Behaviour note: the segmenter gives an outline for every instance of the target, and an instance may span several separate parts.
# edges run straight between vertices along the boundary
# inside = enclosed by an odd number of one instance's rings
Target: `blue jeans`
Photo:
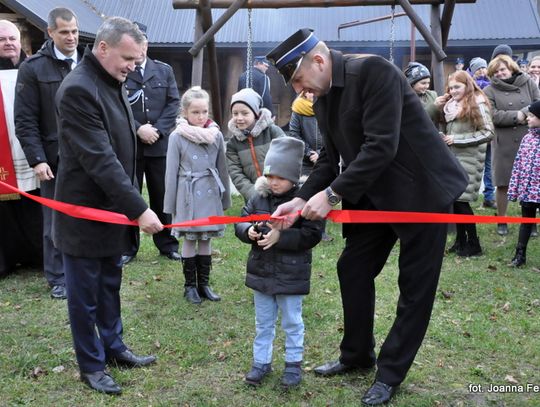
[[[491,165],[492,161],[491,152],[491,143],[488,143],[487,146],[485,161],[483,180],[484,185],[484,189],[483,193],[484,197],[484,201],[494,201],[494,193],[495,189],[492,183],[492,174]]]
[[[253,360],[255,365],[267,364],[272,362],[273,341],[275,336],[275,327],[278,315],[278,310],[281,310],[281,324],[285,334],[285,362],[298,362],[303,360],[304,325],[302,317],[302,307],[303,295],[267,295],[254,290],[255,315],[256,325],[256,335],[253,345]]]

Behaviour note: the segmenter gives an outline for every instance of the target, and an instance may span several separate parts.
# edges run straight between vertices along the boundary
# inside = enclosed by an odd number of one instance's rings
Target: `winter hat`
[[[232,110],[233,105],[237,103],[242,103],[249,107],[253,112],[257,118],[259,117],[261,108],[263,107],[263,101],[260,95],[251,88],[245,88],[232,95],[230,106]]]
[[[473,74],[479,69],[483,68],[487,68],[487,62],[484,58],[476,57],[470,60],[469,67],[472,74]]]
[[[423,65],[417,62],[410,62],[408,66],[404,72],[411,86],[417,82],[423,79],[427,78],[431,78],[431,75],[428,69]]]
[[[313,103],[313,102],[301,96],[298,96],[293,102],[292,107],[292,111],[298,114],[305,116],[314,116]]]
[[[497,56],[503,54],[503,55],[507,55],[512,58],[513,52],[512,48],[509,45],[505,44],[499,44],[501,45],[496,46],[492,53],[491,60],[492,60]]]
[[[297,184],[301,174],[301,170],[304,151],[304,142],[293,137],[285,136],[273,139],[264,161],[264,175],[273,175],[281,177]]]
[[[538,101],[537,101],[528,106],[528,111],[537,117],[540,118],[540,100]]]

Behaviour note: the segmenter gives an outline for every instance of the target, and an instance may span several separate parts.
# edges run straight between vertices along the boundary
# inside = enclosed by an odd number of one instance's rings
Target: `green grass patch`
[[[180,264],[160,256],[150,237],[143,234],[139,255],[124,270],[122,297],[125,342],[138,353],[155,353],[158,357],[158,363],[148,368],[128,370],[110,369],[125,392],[118,398],[95,393],[78,381],[78,370],[73,351],[65,301],[51,300],[45,280],[40,270],[21,270],[0,281],[0,406],[358,406],[360,399],[373,380],[373,374],[366,376],[355,374],[325,379],[317,377],[311,372],[315,366],[337,357],[342,331],[342,312],[335,263],[343,247],[339,225],[328,222],[328,229],[335,241],[322,243],[314,249],[311,293],[304,301],[304,316],[306,330],[304,383],[297,389],[283,393],[279,385],[283,364],[283,334],[278,330],[274,351],[274,371],[259,389],[244,386],[243,377],[250,365],[254,323],[252,292],[244,284],[246,259],[249,247],[235,239],[233,226],[227,226],[225,238],[213,240],[214,268],[211,277],[212,288],[224,298],[220,303],[203,302],[201,306],[190,305],[183,298],[183,277]],[[505,238],[497,236],[494,225],[479,225],[484,256],[465,260],[450,254],[445,258],[432,320],[426,337],[406,380],[390,406],[540,406],[540,393],[531,391],[509,393],[487,392],[490,385],[540,385],[540,239],[530,239],[527,266],[518,270],[508,267],[517,238],[518,225],[510,225],[510,234]],[[397,245],[377,281],[376,328],[377,350],[393,322],[397,296]],[[231,216],[239,213],[243,201],[235,196]],[[519,207],[511,204],[510,215],[519,215]],[[471,385],[485,390],[481,393],[471,391]],[[477,214],[488,214],[487,210],[477,209]]]

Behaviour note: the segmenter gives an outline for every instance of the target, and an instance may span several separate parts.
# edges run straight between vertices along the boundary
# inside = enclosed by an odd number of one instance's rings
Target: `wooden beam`
[[[441,19],[442,43],[442,48],[446,47],[447,42],[449,35],[450,30],[455,6],[455,0],[446,0],[444,6]]]
[[[216,48],[214,39],[211,37],[206,46],[208,55],[208,64],[210,76],[210,87],[212,98],[211,97],[213,117],[219,126],[222,126],[221,107],[221,102],[219,80],[218,65]],[[212,18],[211,9],[209,5],[210,0],[201,0],[201,8],[200,8],[202,20],[202,28],[205,33],[212,27]]]
[[[390,6],[395,4],[395,0],[248,0],[242,8],[271,8],[275,9],[282,8],[336,7],[361,6]],[[173,0],[173,9],[198,9],[201,0]],[[235,0],[210,0],[210,8],[227,8],[231,6]],[[411,0],[412,5],[441,5],[446,0]],[[477,0],[456,0],[457,3],[475,3]]]
[[[236,12],[240,8],[245,4],[247,0],[234,0],[234,2],[205,32],[197,41],[188,52],[194,56],[198,54],[203,46],[207,44],[207,43],[221,28]]]
[[[202,84],[204,53],[201,52],[196,56],[193,57],[192,65],[191,86],[201,86]],[[199,8],[196,13],[196,17],[194,37],[194,42],[198,40],[202,36],[203,32],[202,23],[202,13]]]
[[[432,57],[431,66],[434,89],[438,95],[443,95],[444,93],[445,78],[444,77],[444,69],[442,60],[438,59],[436,54],[432,51]],[[441,38],[440,8],[441,6],[437,5],[431,7],[431,17],[430,15],[432,35],[440,44]]]
[[[411,3],[407,0],[397,0],[406,13],[422,35],[430,47],[433,53],[439,61],[444,60],[447,56],[441,47],[440,42],[436,40],[425,25],[420,18],[416,13],[412,7]],[[437,24],[440,28],[440,19]],[[431,7],[439,7],[439,5],[435,5]]]

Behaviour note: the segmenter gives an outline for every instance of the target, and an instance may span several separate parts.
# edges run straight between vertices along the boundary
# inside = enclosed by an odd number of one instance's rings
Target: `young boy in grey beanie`
[[[304,326],[302,318],[302,298],[310,292],[311,250],[321,239],[322,231],[322,221],[312,221],[300,218],[291,228],[281,231],[265,223],[242,222],[235,225],[236,236],[243,242],[251,245],[247,266],[246,285],[254,291],[254,299],[256,323],[256,334],[253,345],[253,365],[245,377],[246,384],[257,386],[271,370],[273,342],[278,311],[281,311],[282,325],[285,335],[285,367],[281,380],[282,385],[287,388],[299,385],[302,378],[301,362],[303,358]],[[279,205],[292,199],[297,191],[304,151],[304,143],[292,137],[282,137],[273,140],[264,162],[264,176],[257,179],[255,186],[256,193],[247,203],[242,212],[242,216],[273,213]]]

